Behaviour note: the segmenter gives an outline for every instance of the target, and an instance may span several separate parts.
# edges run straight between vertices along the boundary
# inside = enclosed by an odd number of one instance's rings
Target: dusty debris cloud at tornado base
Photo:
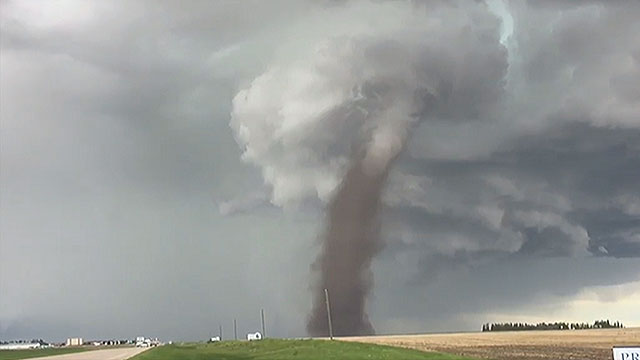
[[[450,16],[457,9],[442,5],[427,9],[409,4],[376,4],[358,2],[333,9],[333,16],[358,19],[359,6],[373,6],[372,15],[385,19],[390,11],[404,21],[380,22],[373,28],[370,22],[354,23],[322,32],[326,37],[305,43],[306,49],[295,42],[296,51],[287,51],[290,47],[283,45],[284,51],[267,69],[234,97],[230,125],[241,148],[243,160],[260,168],[267,186],[272,189],[270,201],[273,205],[285,208],[306,199],[319,199],[325,208],[325,222],[320,235],[320,251],[311,267],[312,304],[306,328],[310,335],[326,336],[328,329],[323,289],[329,289],[335,335],[359,335],[375,333],[367,312],[367,300],[373,288],[372,261],[384,243],[380,236],[380,212],[385,185],[396,160],[407,146],[411,134],[420,123],[435,117],[442,121],[479,117],[499,95],[506,64],[503,47],[499,42],[499,23],[482,4],[466,4],[469,17]],[[444,17],[452,19],[446,22],[432,20]],[[476,35],[468,37],[470,28]]]
[[[364,170],[362,161],[356,161],[347,172],[343,181],[327,208],[327,228],[322,243],[322,250],[313,267],[320,277],[314,287],[313,298],[313,307],[307,325],[308,332],[313,335],[322,336],[328,333],[328,326],[323,289],[330,289],[332,312],[337,315],[332,319],[336,335],[373,334],[374,330],[368,318],[365,307],[365,302],[372,285],[372,276],[369,268],[379,246],[379,226],[378,217],[381,195],[388,172],[388,166],[378,172],[368,173]]]

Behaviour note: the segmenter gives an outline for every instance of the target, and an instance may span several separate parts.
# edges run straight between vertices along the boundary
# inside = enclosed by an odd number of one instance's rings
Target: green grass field
[[[25,359],[48,356],[57,355],[87,351],[91,350],[95,350],[95,348],[85,347],[77,347],[75,348],[51,348],[43,349],[21,350],[0,350],[0,360],[12,360]]]
[[[266,339],[266,340],[250,342],[244,341],[227,341],[209,344],[199,343],[176,344],[163,346],[152,349],[136,356],[130,360],[288,360],[339,359],[358,360],[362,359],[411,360],[469,360],[471,359],[445,354],[429,353],[393,347],[349,342],[318,340],[286,340]]]

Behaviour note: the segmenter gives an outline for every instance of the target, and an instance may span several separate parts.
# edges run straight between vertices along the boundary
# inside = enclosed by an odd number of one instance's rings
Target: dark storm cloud
[[[595,210],[578,210],[571,213],[570,216],[575,219],[574,221],[584,224],[590,236],[590,243],[589,250],[595,255],[619,257],[636,257],[640,256],[640,242],[637,240],[640,233],[640,215],[638,212],[626,213],[623,208],[611,206]]]
[[[337,183],[341,154],[349,153],[354,128],[307,127],[323,137],[299,151],[306,132],[294,132],[265,162],[276,162],[283,171],[280,199],[297,199],[312,211],[281,212],[264,170],[243,164],[229,121],[233,97],[273,63],[287,69],[289,57],[301,58],[308,47],[330,36],[359,36],[376,45],[383,29],[427,42],[435,54],[457,54],[430,57],[418,73],[433,82],[442,102],[411,134],[411,141],[391,172],[381,217],[384,246],[373,265],[375,291],[368,313],[378,332],[476,329],[483,316],[505,308],[526,313],[549,301],[559,309],[583,288],[637,282],[640,251],[640,37],[640,2],[515,1],[506,3],[514,22],[502,45],[495,42],[500,20],[477,2],[456,7],[399,2],[342,2],[260,1],[172,2],[36,3],[4,1],[0,5],[0,166],[0,339],[42,337],[59,340],[69,336],[100,337],[158,335],[167,339],[202,339],[215,334],[219,322],[228,330],[236,316],[243,332],[259,328],[258,307],[266,307],[269,331],[276,336],[301,336],[310,301],[307,286],[320,219],[321,193],[327,199]],[[398,69],[409,56],[388,54],[394,42],[382,42],[368,54],[388,68]],[[276,83],[270,96],[287,87]],[[337,138],[335,146],[326,146],[325,139]],[[441,34],[442,27],[461,29]],[[336,66],[336,78],[346,79]]]
[[[638,257],[638,198],[640,178],[639,148],[640,104],[638,100],[639,53],[640,45],[635,18],[640,12],[636,2],[604,2],[549,4],[510,2],[515,29],[508,38],[510,63],[507,79],[508,99],[523,103],[513,111],[505,110],[508,120],[500,120],[497,113],[470,127],[430,124],[430,132],[424,131],[420,141],[414,141],[396,176],[397,186],[392,182],[388,197],[392,205],[386,212],[413,212],[413,216],[389,216],[389,252],[397,251],[398,256],[422,249],[423,254],[416,263],[422,270],[410,276],[432,278],[437,274],[476,266],[495,260],[570,256]],[[436,234],[426,228],[435,214],[457,220],[458,226]],[[579,289],[582,285],[568,283],[567,288]]]
[[[459,161],[403,159],[401,169],[415,178],[424,176],[429,182],[413,183],[428,188],[424,200],[413,196],[413,203],[387,208],[391,243],[404,240],[396,236],[403,233],[401,229],[411,229],[416,246],[422,243],[441,252],[462,251],[468,259],[476,250],[479,257],[486,257],[486,250],[505,250],[515,256],[529,255],[544,256],[568,256],[587,249],[592,255],[623,257],[637,257],[638,212],[628,204],[636,206],[640,191],[640,152],[637,145],[640,141],[640,129],[599,128],[579,123],[570,123],[551,128],[543,133],[519,138],[484,159]],[[496,206],[495,221],[491,222],[491,215],[484,210]],[[585,243],[578,242],[583,235]]]

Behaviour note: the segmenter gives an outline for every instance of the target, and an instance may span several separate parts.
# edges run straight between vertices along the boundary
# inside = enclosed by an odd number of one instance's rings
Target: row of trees
[[[531,330],[568,330],[593,329],[624,328],[623,324],[618,321],[614,323],[610,322],[610,320],[597,320],[593,324],[583,323],[570,323],[562,322],[546,323],[544,322],[535,324],[521,323],[489,323],[482,325],[482,332],[493,331],[508,331]]]

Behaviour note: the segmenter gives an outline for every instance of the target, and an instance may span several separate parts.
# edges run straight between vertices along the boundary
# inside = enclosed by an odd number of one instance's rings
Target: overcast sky
[[[309,265],[318,254],[326,204],[346,170],[354,138],[368,129],[367,115],[377,91],[425,90],[423,116],[410,130],[407,146],[394,163],[383,198],[382,229],[384,245],[373,263],[374,289],[367,307],[377,333],[478,330],[485,321],[593,321],[603,317],[640,327],[640,84],[640,1],[535,1],[444,2],[379,1],[0,1],[0,10],[0,340],[158,336],[165,340],[202,339],[217,334],[220,323],[228,336],[236,317],[240,334],[260,329],[260,309],[265,308],[268,336],[303,336],[311,302]],[[339,115],[352,110],[361,114],[357,121]]]

